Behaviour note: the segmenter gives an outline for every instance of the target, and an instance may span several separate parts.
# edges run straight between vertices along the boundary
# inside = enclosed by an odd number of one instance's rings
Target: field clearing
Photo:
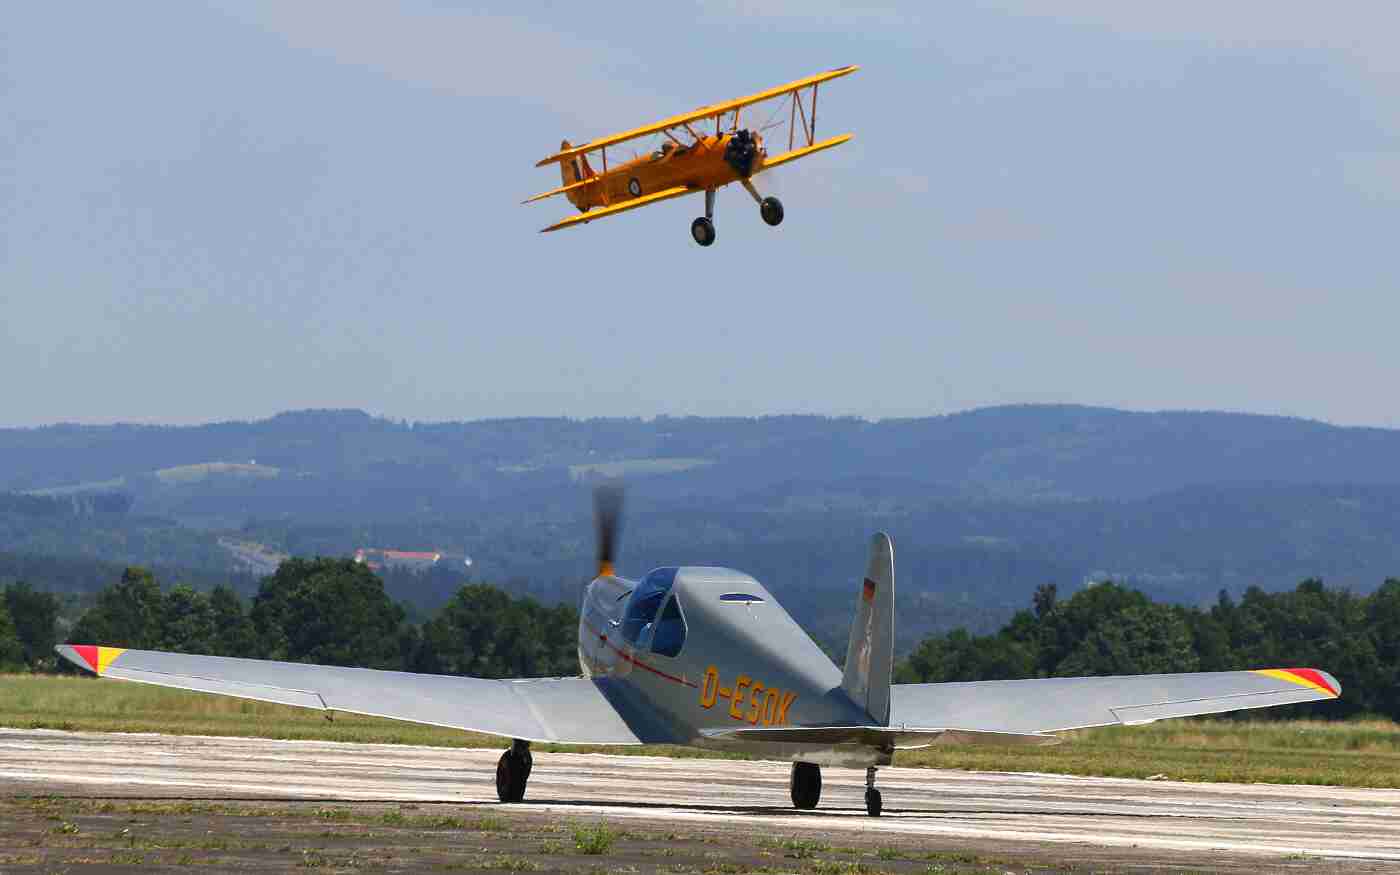
[[[1400,787],[1400,725],[1383,720],[1337,722],[1287,721],[1178,720],[1138,727],[1116,727],[1067,733],[1067,743],[1049,748],[948,746],[897,753],[896,765],[978,770],[1141,778],[1162,776],[1173,780],[1312,784],[1359,787]],[[504,747],[502,738],[340,713],[330,720],[318,712],[264,703],[84,677],[0,675],[0,725],[18,728],[181,734],[426,745],[446,747]],[[715,754],[673,746],[609,747],[534,745],[537,750],[712,758]]]

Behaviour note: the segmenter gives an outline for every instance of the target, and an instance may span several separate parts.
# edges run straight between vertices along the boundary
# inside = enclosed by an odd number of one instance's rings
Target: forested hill
[[[266,420],[192,426],[70,425],[0,430],[0,490],[20,491],[89,485],[138,485],[144,477],[170,482],[198,473],[170,470],[219,463],[249,478],[328,477],[344,482],[455,484],[465,491],[512,493],[592,471],[626,470],[647,474],[672,473],[664,489],[721,494],[785,481],[874,478],[973,495],[1011,499],[1132,499],[1198,484],[1244,481],[1282,483],[1400,483],[1400,431],[1337,427],[1300,419],[1211,412],[1137,413],[1077,406],[1010,406],[936,417],[869,422],[851,418],[777,416],[756,418],[522,419],[435,423],[394,422],[357,411],[286,412]]]
[[[894,534],[900,587],[901,647],[958,624],[990,632],[1047,581],[1069,594],[1089,581],[1113,578],[1175,603],[1208,604],[1222,588],[1239,595],[1252,584],[1274,591],[1313,577],[1368,593],[1400,569],[1400,430],[1337,427],[1290,418],[1199,412],[1137,413],[1073,406],[1016,406],[930,418],[880,421],[819,417],[491,420],[410,425],[351,411],[301,411],[261,420],[185,427],[66,425],[0,431],[0,552],[160,567],[166,579],[202,579],[266,568],[240,565],[249,556],[346,556],[363,547],[440,551],[472,560],[422,580],[389,580],[398,597],[430,613],[469,575],[547,600],[571,601],[591,565],[590,482],[621,474],[630,486],[623,568],[636,574],[660,564],[720,564],[753,572],[826,642],[844,640],[852,586],[872,530]]]

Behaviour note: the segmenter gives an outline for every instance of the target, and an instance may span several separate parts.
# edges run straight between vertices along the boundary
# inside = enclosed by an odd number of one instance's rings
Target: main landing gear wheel
[[[503,752],[497,764],[496,783],[499,800],[503,803],[517,803],[523,800],[527,781],[532,767],[532,760],[528,742],[517,740],[513,741],[512,747]]]
[[[771,226],[777,226],[783,221],[784,215],[783,205],[779,199],[775,197],[770,196],[763,198],[760,202],[760,212],[761,216],[766,223]]]
[[[870,788],[865,791],[865,802],[868,815],[876,817],[880,816],[882,809],[882,799],[880,791],[874,788]]]
[[[692,222],[691,231],[694,241],[701,246],[708,247],[715,241],[716,233],[712,220],[706,217],[698,217]]]
[[[819,765],[803,762],[795,762],[792,766],[790,776],[790,792],[793,805],[798,809],[814,809],[819,802],[821,791],[821,774]]]
[[[868,815],[875,817],[880,816],[882,809],[882,799],[880,791],[875,786],[875,775],[877,771],[875,767],[867,767],[866,780],[865,802]]]

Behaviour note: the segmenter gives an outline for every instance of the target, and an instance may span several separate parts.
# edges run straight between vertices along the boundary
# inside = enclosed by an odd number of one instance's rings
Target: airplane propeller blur
[[[960,683],[892,684],[894,601],[893,546],[883,532],[872,537],[866,569],[855,589],[855,609],[844,667],[838,668],[757,580],[737,570],[682,565],[658,568],[633,581],[616,573],[622,506],[622,490],[610,485],[596,491],[597,573],[583,592],[578,633],[581,677],[494,680],[65,644],[56,648],[63,657],[98,676],[332,711],[342,711],[493,734],[513,740],[498,762],[496,782],[500,802],[521,802],[532,766],[530,742],[626,745],[661,743],[752,754],[791,762],[790,791],[793,806],[809,810],[819,804],[822,765],[866,768],[866,812],[879,816],[883,803],[875,782],[877,767],[890,764],[895,750],[951,743],[1056,744],[1058,732],[1336,698],[1341,688],[1331,674],[1308,668],[1112,677],[1050,678]]]

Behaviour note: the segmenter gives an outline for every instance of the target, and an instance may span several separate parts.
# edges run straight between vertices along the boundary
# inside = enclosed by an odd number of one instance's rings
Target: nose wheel
[[[527,781],[532,767],[532,759],[528,742],[516,739],[510,748],[503,753],[498,761],[496,777],[496,782],[499,801],[503,803],[517,803],[523,800]]]

